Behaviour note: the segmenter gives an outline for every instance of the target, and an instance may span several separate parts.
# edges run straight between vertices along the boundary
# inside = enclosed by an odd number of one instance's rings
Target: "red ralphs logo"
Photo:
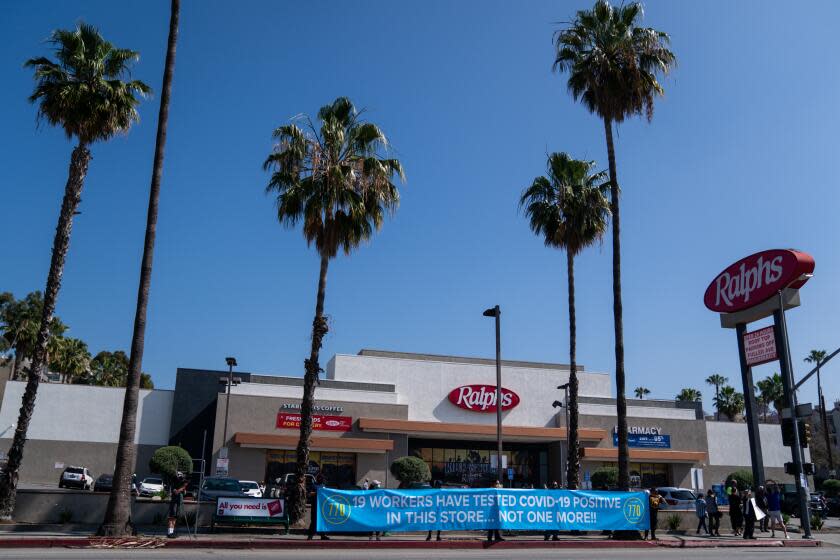
[[[784,288],[799,288],[807,281],[807,277],[802,277],[813,272],[815,265],[814,258],[805,253],[794,250],[777,250],[765,251],[751,255],[731,265],[719,274],[711,283],[705,292],[704,301],[707,308],[713,311],[727,313],[747,309],[765,301]]]
[[[449,393],[448,398],[450,402],[459,407],[467,410],[479,412],[494,412],[497,410],[496,399],[496,385],[473,384],[459,387],[454,389]],[[520,400],[519,396],[512,391],[502,388],[501,390],[502,410],[509,410],[515,407],[519,404]]]

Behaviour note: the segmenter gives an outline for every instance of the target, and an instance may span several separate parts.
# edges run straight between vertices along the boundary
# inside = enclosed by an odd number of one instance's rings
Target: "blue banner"
[[[635,434],[628,434],[628,447],[641,448],[671,448],[670,435]],[[618,435],[614,433],[613,436],[614,446],[618,447]]]
[[[616,492],[563,490],[471,489],[439,489],[348,491],[319,488],[317,499],[317,529],[321,532],[420,531],[437,530],[445,531],[502,529],[513,530],[645,530],[649,527],[648,496],[643,492]]]

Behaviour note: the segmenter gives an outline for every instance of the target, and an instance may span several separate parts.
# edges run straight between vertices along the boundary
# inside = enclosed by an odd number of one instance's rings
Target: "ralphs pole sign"
[[[720,313],[721,327],[736,328],[754,481],[756,485],[764,485],[764,471],[752,370],[753,366],[779,360],[784,388],[784,402],[791,411],[796,409],[796,396],[785,319],[785,310],[799,305],[798,291],[810,278],[815,268],[814,258],[809,254],[793,249],[772,249],[750,255],[730,265],[714,277],[704,293],[704,304],[708,309]],[[798,430],[794,429],[794,444],[792,451],[800,510],[806,512],[801,521],[805,537],[810,537],[807,498],[803,482],[803,458],[798,439]],[[747,324],[773,315],[775,325],[747,332]]]
[[[713,311],[724,313],[730,313],[750,308],[771,298],[786,288],[797,289],[803,285],[814,270],[815,264],[813,257],[803,252],[792,250],[768,250],[751,255],[740,260],[725,269],[715,277],[706,290],[704,300],[706,307]]]

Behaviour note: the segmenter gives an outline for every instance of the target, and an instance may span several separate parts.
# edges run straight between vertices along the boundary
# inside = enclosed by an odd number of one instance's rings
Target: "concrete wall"
[[[39,387],[34,413],[27,434],[29,440],[70,441],[113,443],[118,441],[125,392],[124,388],[98,387],[52,383],[42,383]],[[141,390],[138,410],[136,443],[154,445],[164,445],[168,442],[172,405],[173,391]],[[12,381],[7,383],[0,409],[0,432],[17,423],[25,382]],[[0,438],[13,438],[13,430],[4,433]]]
[[[342,389],[326,387],[317,387],[318,400],[366,403],[391,404],[398,404],[397,394],[392,392],[376,391],[369,391],[354,389]],[[232,387],[231,393],[235,395],[246,395],[261,396],[290,399],[294,399],[299,402],[302,398],[303,386],[259,383],[243,383],[237,386]]]
[[[14,514],[14,520],[19,523],[61,523],[61,512],[66,511],[73,515],[70,522],[74,524],[98,525],[103,521],[109,495],[104,493],[80,492],[68,491],[56,492],[45,490],[18,490]],[[168,502],[132,499],[132,521],[139,526],[157,525],[161,526],[165,525],[168,508]],[[187,513],[199,511],[198,526],[209,527],[214,508],[214,502],[203,502],[199,505],[193,502],[187,502],[184,507]]]
[[[751,462],[747,427],[746,423],[734,422],[717,422],[709,421],[705,422],[708,435],[709,455],[709,465],[719,465],[750,466]],[[791,462],[790,448],[783,446],[780,425],[776,424],[759,424],[759,428],[764,467],[783,467],[785,462]],[[806,462],[811,455],[806,448]]]
[[[95,480],[100,474],[113,474],[115,466],[117,443],[43,440],[28,440],[24,449],[24,457],[20,473],[20,483],[57,486],[60,475],[64,467],[55,468],[57,463],[66,466],[88,467]],[[139,445],[135,471],[140,478],[149,475],[148,462],[158,445]],[[0,443],[0,449],[6,454],[11,444],[11,439],[2,439]]]
[[[495,366],[490,363],[469,363],[430,359],[416,359],[351,355],[336,355],[327,365],[327,379],[395,384],[399,403],[409,405],[409,420],[461,423],[495,424],[495,414],[474,412],[457,407],[448,401],[448,394],[457,387],[470,384],[496,384]],[[503,387],[517,393],[521,400],[517,407],[504,413],[504,422],[509,425],[546,427],[555,425],[552,402],[562,394],[555,388],[568,380],[568,369],[515,366],[507,365],[502,368]],[[605,374],[580,372],[580,395],[610,397],[610,377]]]

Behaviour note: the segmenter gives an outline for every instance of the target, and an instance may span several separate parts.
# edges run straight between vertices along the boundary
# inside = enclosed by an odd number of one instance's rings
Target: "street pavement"
[[[552,549],[532,549],[513,552],[508,549],[492,550],[372,550],[361,546],[356,549],[340,551],[341,560],[509,560],[513,554],[531,560],[609,560],[613,559],[642,560],[676,558],[720,560],[722,554],[721,549],[616,549],[610,550],[576,549],[572,550]],[[0,559],[37,560],[124,560],[128,559],[149,560],[175,559],[192,560],[240,559],[309,560],[336,560],[336,550],[215,550],[211,549],[193,550],[91,550],[69,549],[21,549],[17,550],[0,550]],[[759,548],[755,549],[730,549],[725,552],[729,560],[818,560],[838,558],[838,548],[779,548],[773,549]]]

